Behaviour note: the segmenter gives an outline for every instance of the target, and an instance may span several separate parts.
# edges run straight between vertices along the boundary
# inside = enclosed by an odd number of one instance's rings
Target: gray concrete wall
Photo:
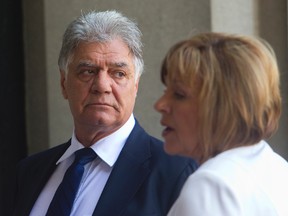
[[[49,138],[48,134],[49,130],[48,125],[48,105],[47,94],[48,90],[47,81],[47,73],[46,48],[45,44],[46,32],[44,22],[44,2],[36,0],[25,0],[23,3],[24,21],[23,19],[24,39],[25,72],[26,84],[25,82],[26,90],[26,101],[27,141],[29,154],[46,148],[49,144]]]
[[[287,0],[279,0],[275,1],[265,0],[261,0],[261,4],[258,5],[259,34],[259,36],[265,39],[271,44],[275,51],[277,58],[281,75],[281,91],[283,102],[282,110],[282,114],[278,131],[272,138],[270,142],[275,150],[276,151],[287,159],[288,159],[288,67],[287,62],[288,58],[287,41]]]
[[[33,153],[64,142],[70,138],[73,128],[73,124],[67,102],[63,99],[60,90],[60,77],[57,65],[58,52],[60,48],[62,35],[68,23],[83,11],[94,10],[117,10],[136,21],[143,33],[145,70],[140,82],[139,91],[134,114],[148,132],[159,138],[162,129],[159,123],[160,115],[154,111],[153,106],[157,98],[161,95],[163,88],[159,78],[159,71],[162,58],[170,46],[177,41],[197,32],[206,31],[223,31],[263,36],[275,47],[283,77],[287,82],[287,69],[286,65],[287,53],[286,49],[287,33],[286,0],[271,1],[267,0],[261,0],[261,4],[256,0],[161,0],[88,0],[84,1],[76,0],[23,0],[24,10],[24,18],[26,69],[27,109],[27,129],[29,148],[29,152]],[[285,99],[284,112],[279,131],[271,141],[275,146],[278,152],[288,158],[287,138],[287,101]],[[282,87],[283,98],[287,98],[287,85],[283,82]]]

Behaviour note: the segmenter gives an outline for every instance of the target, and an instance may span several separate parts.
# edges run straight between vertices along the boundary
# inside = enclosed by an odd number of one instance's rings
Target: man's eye
[[[122,78],[126,76],[127,75],[123,72],[121,71],[117,71],[113,73],[115,77],[120,78]]]
[[[85,81],[86,82],[91,80],[95,75],[96,74],[95,71],[91,70],[85,70],[81,71],[78,75],[78,77],[81,81]]]
[[[86,70],[82,72],[82,74],[87,75],[93,75],[96,73],[92,70]]]

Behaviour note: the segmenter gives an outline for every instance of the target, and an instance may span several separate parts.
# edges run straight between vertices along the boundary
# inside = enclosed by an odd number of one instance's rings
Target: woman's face
[[[200,156],[198,136],[197,130],[198,112],[199,107],[197,101],[197,95],[193,94],[192,89],[180,81],[175,81],[168,85],[162,97],[157,101],[155,105],[155,109],[162,114],[161,123],[165,128],[162,133],[165,143],[164,148],[167,153],[171,154],[175,154],[192,157],[197,160]]]

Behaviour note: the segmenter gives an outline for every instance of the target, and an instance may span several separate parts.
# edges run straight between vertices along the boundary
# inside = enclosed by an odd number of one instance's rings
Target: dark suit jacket
[[[187,158],[167,155],[163,150],[162,142],[148,135],[140,126],[137,121],[116,162],[102,193],[93,215],[100,216],[148,216],[166,215],[174,201],[178,196],[182,186],[188,176],[195,170],[196,166],[195,162]],[[70,141],[66,143],[29,157],[20,163],[17,178],[16,194],[13,208],[14,212],[12,215],[21,216],[25,216],[29,214],[39,194],[56,167],[55,163],[70,145]]]

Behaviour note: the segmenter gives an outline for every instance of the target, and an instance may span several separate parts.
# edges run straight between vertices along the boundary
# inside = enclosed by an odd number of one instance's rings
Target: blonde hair
[[[251,145],[256,143],[263,139],[269,138],[277,130],[281,109],[281,99],[279,85],[279,72],[275,56],[271,47],[263,40],[241,35],[236,35],[220,33],[204,33],[195,36],[190,39],[180,42],[173,46],[167,54],[163,62],[161,73],[162,82],[166,85],[176,79],[181,80],[197,92],[199,108],[198,131],[199,131],[200,147],[203,154],[201,159],[205,160],[212,156],[231,148],[239,146]]]

